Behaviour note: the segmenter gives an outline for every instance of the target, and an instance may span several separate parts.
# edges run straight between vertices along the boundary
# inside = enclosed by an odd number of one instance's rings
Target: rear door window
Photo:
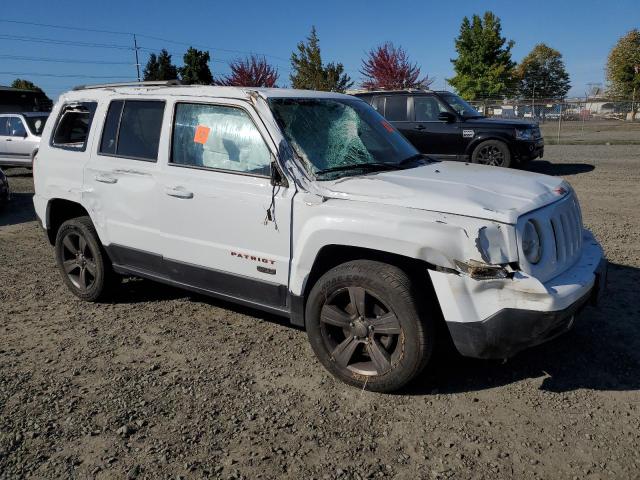
[[[385,103],[385,111],[384,115],[387,120],[392,121],[407,121],[407,96],[403,95],[397,96],[387,96]]]
[[[130,100],[117,100],[110,103],[105,123],[99,151],[102,154],[147,161],[157,161],[161,129],[165,105],[164,101]]]
[[[97,102],[79,102],[81,103],[68,104],[63,106],[52,136],[51,147],[60,148],[75,151],[85,151],[90,129],[94,115],[97,106]]]

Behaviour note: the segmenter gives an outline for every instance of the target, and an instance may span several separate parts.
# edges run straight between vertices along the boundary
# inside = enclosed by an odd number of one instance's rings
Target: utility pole
[[[137,79],[139,83],[141,81],[140,74],[140,67],[138,55],[138,50],[137,41],[135,33],[133,35],[134,46],[135,56],[135,61],[137,73]]]

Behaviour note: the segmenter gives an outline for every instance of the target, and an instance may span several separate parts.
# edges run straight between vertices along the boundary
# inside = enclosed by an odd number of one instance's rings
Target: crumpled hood
[[[511,169],[445,161],[431,163],[427,165],[398,171],[389,171],[328,181],[317,182],[329,197],[349,199],[475,217],[511,224],[515,224],[520,215],[558,200],[571,190],[570,186],[560,178]]]

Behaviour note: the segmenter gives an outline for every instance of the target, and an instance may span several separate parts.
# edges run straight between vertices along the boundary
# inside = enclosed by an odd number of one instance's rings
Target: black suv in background
[[[543,156],[544,150],[544,142],[537,124],[520,120],[489,118],[482,115],[457,95],[445,91],[407,90],[405,91],[377,91],[353,94],[369,103],[406,137],[421,152],[440,159],[461,160],[490,165],[508,167],[516,162],[521,163]]]

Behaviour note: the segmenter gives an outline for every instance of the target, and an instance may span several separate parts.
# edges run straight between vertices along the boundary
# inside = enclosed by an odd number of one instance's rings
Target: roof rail
[[[79,85],[73,88],[74,91],[92,89],[114,87],[137,86],[171,86],[182,85],[181,81],[177,80],[155,81],[135,81],[115,83],[100,84],[84,85]]]

